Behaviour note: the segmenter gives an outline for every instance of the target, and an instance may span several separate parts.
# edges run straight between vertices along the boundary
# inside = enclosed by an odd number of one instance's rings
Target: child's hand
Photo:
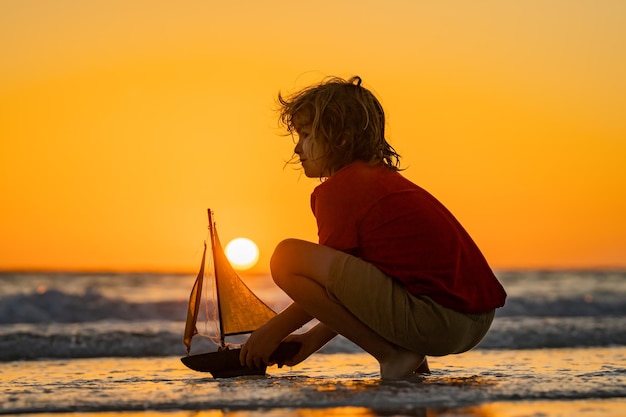
[[[281,341],[280,336],[276,336],[266,325],[254,331],[242,347],[240,355],[240,363],[251,368],[260,368],[263,364],[268,365],[274,364],[270,360],[270,356],[276,349]]]
[[[294,355],[284,361],[284,365],[290,366],[294,366],[309,357],[313,353],[318,349],[312,349],[311,338],[304,334],[293,334],[288,336],[283,340],[286,342],[295,342],[300,343],[300,348],[298,352]],[[306,343],[308,339],[309,343]]]
[[[321,323],[319,324],[304,334],[291,334],[284,339],[285,342],[295,342],[300,343],[301,346],[299,351],[294,355],[285,361],[284,364],[289,366],[293,366],[301,362],[320,349],[337,334]]]
[[[278,368],[282,368],[290,358],[294,357],[300,350],[302,345],[298,342],[292,342],[283,340],[278,347],[273,353],[270,358],[270,361],[278,366]]]

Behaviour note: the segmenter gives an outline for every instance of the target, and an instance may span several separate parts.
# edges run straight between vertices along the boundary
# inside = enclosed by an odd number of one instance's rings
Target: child
[[[301,349],[285,363],[292,366],[304,360],[338,334],[345,336],[379,361],[381,378],[388,380],[406,378],[417,372],[429,372],[426,355],[437,356],[465,352],[476,346],[488,331],[494,316],[494,309],[504,305],[506,294],[478,248],[464,229],[444,206],[424,190],[399,174],[399,156],[384,137],[385,120],[383,108],[370,91],[361,86],[361,78],[355,77],[348,80],[331,78],[286,98],[279,94],[280,120],[290,134],[299,136],[294,152],[306,176],[323,180],[312,193],[311,204],[318,226],[319,244],[289,238],[279,243],[270,261],[271,274],[276,284],[292,298],[292,304],[252,334],[241,350],[241,363],[255,368],[264,363],[270,365],[270,356],[282,340],[301,342]],[[291,333],[315,318],[320,322],[304,334]]]

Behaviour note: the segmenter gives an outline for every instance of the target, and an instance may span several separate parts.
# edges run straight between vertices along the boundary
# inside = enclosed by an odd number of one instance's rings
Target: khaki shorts
[[[331,299],[343,305],[360,320],[377,333],[392,343],[411,351],[432,356],[440,356],[468,351],[479,343],[487,332],[494,318],[494,310],[486,313],[470,314],[460,313],[442,306],[426,296],[415,296],[409,293],[401,283],[385,274],[374,266],[360,259],[338,251],[331,265],[327,290]]]

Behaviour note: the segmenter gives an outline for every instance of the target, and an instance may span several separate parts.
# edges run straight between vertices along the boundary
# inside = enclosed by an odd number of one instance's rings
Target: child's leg
[[[326,290],[331,263],[337,251],[333,249],[308,242],[289,238],[278,245],[271,260],[271,269],[274,280],[302,309],[336,332],[346,337],[376,358],[380,364],[381,379],[396,379],[409,376],[424,363],[424,356],[396,346],[375,332],[362,322],[343,306],[330,298]],[[423,366],[420,370],[425,371]]]

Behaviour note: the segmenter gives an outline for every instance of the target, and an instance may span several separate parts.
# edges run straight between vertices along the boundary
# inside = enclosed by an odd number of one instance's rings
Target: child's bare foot
[[[386,380],[394,380],[405,379],[414,376],[415,372],[419,372],[425,361],[425,356],[406,350],[399,350],[387,360],[380,362],[380,369],[381,379]],[[426,367],[428,370],[428,366],[426,362]]]

